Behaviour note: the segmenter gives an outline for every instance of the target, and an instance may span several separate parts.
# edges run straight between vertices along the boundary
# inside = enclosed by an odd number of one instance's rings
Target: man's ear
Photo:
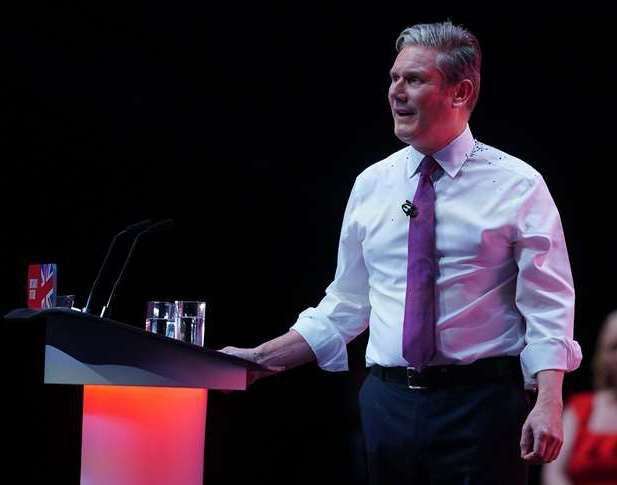
[[[473,82],[469,79],[464,79],[457,83],[453,88],[452,106],[457,108],[462,107],[468,106],[474,94],[475,89]]]

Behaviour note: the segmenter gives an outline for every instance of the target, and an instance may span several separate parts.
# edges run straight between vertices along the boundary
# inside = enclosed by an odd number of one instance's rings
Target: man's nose
[[[392,82],[390,88],[390,93],[391,97],[392,97],[398,101],[403,102],[407,101],[407,97],[405,92],[403,83],[401,79]]]

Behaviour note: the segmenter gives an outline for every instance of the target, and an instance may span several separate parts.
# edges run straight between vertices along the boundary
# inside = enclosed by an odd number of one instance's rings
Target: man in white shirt
[[[347,371],[346,344],[369,327],[366,363],[371,370],[359,395],[371,483],[479,483],[526,484],[526,463],[546,463],[555,459],[562,444],[562,374],[579,367],[581,350],[573,338],[574,288],[559,214],[541,175],[523,161],[473,139],[468,122],[479,95],[481,54],[477,38],[461,27],[446,23],[416,25],[403,31],[396,42],[398,54],[391,69],[389,96],[396,136],[409,146],[370,166],[358,176],[351,193],[342,224],[336,274],[321,303],[302,312],[288,333],[250,350],[227,347],[223,351],[260,363],[274,372],[315,360],[326,371]],[[415,286],[411,260],[418,245],[410,237],[427,210],[431,213],[429,272],[432,284],[420,304],[409,302],[430,285]],[[410,362],[409,354],[419,347],[418,314],[430,321],[430,350],[422,366]],[[416,196],[427,191],[431,206],[422,205]],[[525,389],[538,391],[532,410]],[[420,305],[422,312],[408,311],[411,305]]]

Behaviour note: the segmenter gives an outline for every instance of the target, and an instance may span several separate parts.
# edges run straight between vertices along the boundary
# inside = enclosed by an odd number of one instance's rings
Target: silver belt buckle
[[[417,379],[421,373],[414,367],[407,367],[407,384],[409,389],[427,389],[427,386],[422,386],[417,384]]]

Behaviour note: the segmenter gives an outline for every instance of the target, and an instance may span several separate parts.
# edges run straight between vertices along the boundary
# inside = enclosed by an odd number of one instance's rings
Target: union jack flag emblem
[[[57,270],[56,264],[35,264],[28,267],[28,282],[27,286],[28,298],[27,300],[29,308],[37,309],[54,308],[56,301],[56,292]]]

